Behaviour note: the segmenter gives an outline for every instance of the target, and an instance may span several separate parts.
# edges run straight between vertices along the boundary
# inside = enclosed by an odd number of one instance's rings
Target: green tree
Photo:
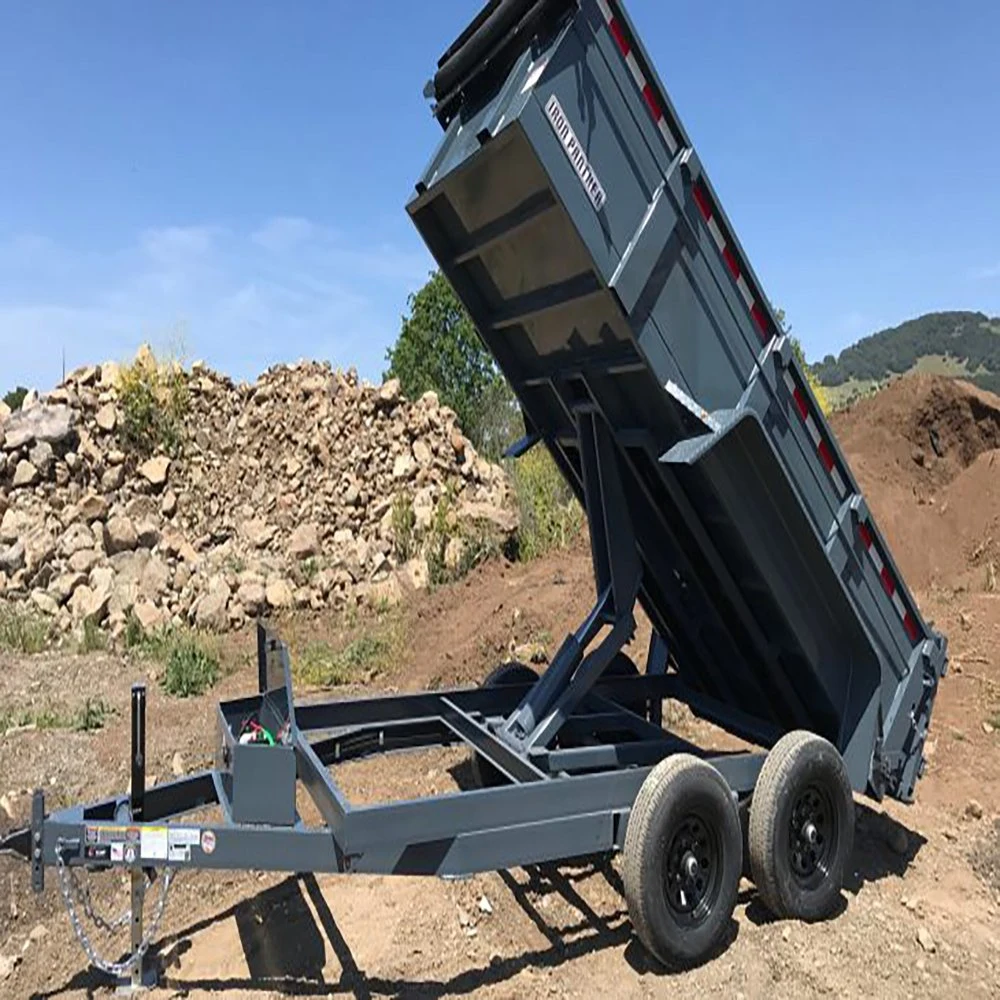
[[[16,389],[9,391],[3,398],[3,402],[13,411],[19,410],[25,397],[28,393],[28,389],[19,385]]]
[[[443,274],[436,270],[421,290],[408,299],[408,315],[403,316],[400,336],[386,354],[389,367],[384,376],[398,378],[405,396],[414,400],[428,390],[436,390],[442,403],[455,410],[461,427],[478,449],[493,457],[507,444],[518,414],[513,395],[489,352],[484,346],[470,317]]]
[[[823,387],[818,381],[813,366],[809,364],[800,340],[791,334],[792,327],[787,321],[785,311],[781,308],[775,308],[775,317],[782,332],[789,337],[793,353],[797,360],[804,374],[821,409],[825,413],[829,413],[829,401]]]

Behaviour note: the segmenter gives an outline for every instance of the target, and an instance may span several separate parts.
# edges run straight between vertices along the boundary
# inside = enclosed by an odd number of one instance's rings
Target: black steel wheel
[[[776,917],[815,921],[830,916],[839,904],[844,875],[853,849],[855,811],[851,786],[842,757],[830,742],[810,732],[796,731],[785,735],[770,751],[756,785],[750,807],[748,844],[752,877],[766,906]]]
[[[538,679],[537,673],[526,665],[512,661],[501,664],[488,674],[481,686],[485,688],[502,686],[534,684]],[[476,785],[483,788],[494,787],[507,783],[507,778],[495,767],[476,753],[472,759],[472,770]]]
[[[623,855],[623,877],[626,900],[634,929],[646,949],[662,963],[673,968],[688,968],[705,960],[720,946],[731,924],[742,866],[742,836],[736,806],[727,782],[715,768],[690,754],[679,754],[663,760],[645,779],[629,816]]]

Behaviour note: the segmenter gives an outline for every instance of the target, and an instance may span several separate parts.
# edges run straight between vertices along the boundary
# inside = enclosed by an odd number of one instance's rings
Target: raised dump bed
[[[435,81],[436,113],[446,133],[407,209],[517,395],[529,430],[548,447],[594,522],[602,503],[584,491],[580,413],[594,414],[609,430],[642,569],[639,600],[669,649],[671,665],[703,715],[732,729],[732,707],[781,731],[803,728],[824,736],[843,753],[855,789],[908,800],[913,794],[937,682],[945,667],[945,640],[924,623],[715,192],[623,6],[613,1],[491,3],[443,59]]]
[[[74,931],[94,964],[139,986],[173,871],[188,868],[452,875],[622,851],[624,893],[637,935],[654,956],[677,967],[701,961],[716,951],[729,930],[742,872],[749,873],[763,902],[776,916],[812,920],[836,913],[853,846],[854,792],[912,798],[946,646],[915,605],[693,149],[622,7],[608,0],[493,0],[444,55],[430,89],[445,135],[408,209],[521,401],[528,434],[515,450],[547,446],[587,510],[596,590],[594,609],[562,644],[541,678],[522,664],[500,664],[478,688],[307,703],[295,701],[287,647],[259,627],[257,694],[218,706],[215,767],[145,789],[145,692],[133,688],[130,791],[48,814],[42,789],[34,793],[30,827],[5,834],[0,847],[29,860],[36,890],[54,866]],[[328,767],[376,754],[461,745],[471,753],[477,786],[449,794],[369,805],[349,802]],[[83,930],[77,874],[81,868],[131,871],[130,952],[122,961],[102,961]],[[740,752],[703,749],[662,727],[662,705],[671,696],[750,744]],[[637,600],[655,626],[643,677],[623,650],[636,629]],[[154,919],[143,933],[144,871],[164,869]],[[307,827],[297,809],[300,782],[323,821]]]

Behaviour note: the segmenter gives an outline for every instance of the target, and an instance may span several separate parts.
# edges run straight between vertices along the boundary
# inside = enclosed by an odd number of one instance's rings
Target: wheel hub
[[[719,857],[714,838],[706,824],[698,818],[691,815],[680,824],[671,842],[667,854],[664,876],[667,903],[675,913],[697,923],[710,911],[718,877]]]
[[[790,849],[792,870],[800,880],[809,881],[825,875],[835,838],[833,809],[828,796],[819,788],[810,786],[799,795],[795,802],[790,820]]]

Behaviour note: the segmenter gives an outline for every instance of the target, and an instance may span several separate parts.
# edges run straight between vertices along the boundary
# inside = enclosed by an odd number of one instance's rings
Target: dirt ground
[[[887,394],[837,420],[838,434],[909,582],[911,571],[921,611],[948,635],[951,667],[937,697],[928,747],[929,766],[913,805],[859,803],[855,855],[840,914],[817,926],[770,920],[749,883],[743,883],[727,948],[700,969],[672,976],[650,962],[630,931],[617,862],[533,868],[452,881],[385,877],[183,873],[176,879],[155,948],[163,979],[154,996],[226,997],[327,996],[647,997],[1000,997],[1000,731],[989,722],[1000,714],[1000,593],[988,586],[989,546],[977,553],[998,513],[991,415],[958,398],[931,403],[946,415],[920,420],[927,397],[896,400]],[[129,683],[144,677],[149,683],[149,772],[161,779],[210,764],[215,701],[254,689],[253,638],[248,632],[226,641],[230,672],[210,695],[182,701],[163,695],[151,664],[116,654],[0,657],[0,703],[79,705],[86,696],[101,695],[117,710],[99,732],[23,731],[0,737],[0,793],[18,821],[26,817],[32,787],[44,786],[52,806],[89,799],[127,787]],[[588,553],[583,546],[529,565],[486,564],[460,583],[410,601],[399,614],[406,645],[394,666],[371,679],[366,690],[402,691],[478,682],[515,644],[538,643],[551,653],[588,608],[593,595]],[[0,997],[109,997],[108,980],[93,971],[74,941],[51,872],[43,896],[32,896],[26,866],[0,858],[0,977]],[[447,791],[465,765],[453,751],[340,767],[336,776],[356,801]],[[963,535],[961,558],[943,552],[953,537],[945,531],[911,533],[918,517],[960,517],[962,504],[982,535]],[[280,625],[293,650],[344,625],[322,618],[290,618]],[[114,876],[95,878],[95,900],[109,913],[126,906],[127,892]],[[913,457],[929,427],[954,426],[955,442],[941,445],[946,459]],[[718,735],[698,720],[681,716],[680,726],[693,740],[711,745]],[[903,447],[888,415],[895,406],[914,436]],[[97,935],[94,941],[116,958],[125,942]],[[642,663],[648,631],[641,627],[631,652]],[[0,810],[0,830],[17,824]],[[974,414],[964,424],[955,407]]]

